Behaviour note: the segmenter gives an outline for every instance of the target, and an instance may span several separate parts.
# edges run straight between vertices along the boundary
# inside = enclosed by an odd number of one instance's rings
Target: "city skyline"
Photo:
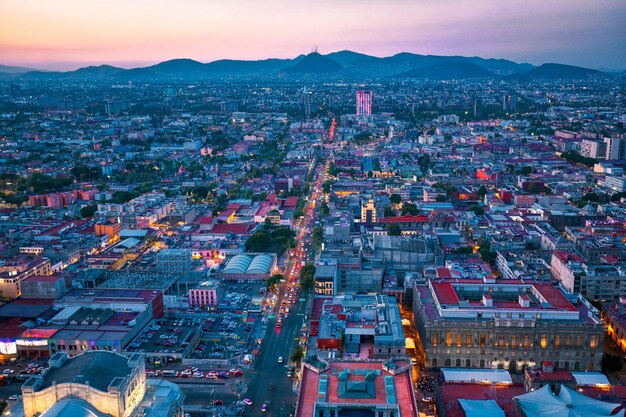
[[[291,58],[309,51],[316,44],[322,53],[347,49],[375,56],[388,56],[401,52],[438,55],[458,55],[508,59],[535,64],[553,62],[603,69],[623,70],[626,66],[626,52],[620,44],[625,34],[626,5],[620,1],[606,0],[599,3],[555,1],[548,4],[533,0],[529,3],[501,3],[487,0],[475,2],[470,9],[461,1],[384,2],[373,0],[364,2],[346,1],[338,5],[325,1],[309,4],[279,0],[266,3],[261,9],[246,0],[224,3],[209,1],[189,0],[176,5],[166,1],[148,2],[140,0],[129,5],[116,0],[103,7],[99,5],[76,3],[69,0],[47,4],[30,1],[19,2],[10,0],[1,4],[0,47],[3,64],[48,69],[69,70],[88,65],[109,64],[124,67],[143,66],[174,58],[189,58],[204,62],[225,59]]]

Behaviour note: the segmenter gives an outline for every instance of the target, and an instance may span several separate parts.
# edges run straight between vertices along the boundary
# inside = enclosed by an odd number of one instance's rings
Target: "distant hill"
[[[513,78],[526,80],[531,79],[584,79],[593,76],[597,76],[610,78],[610,75],[600,71],[575,66],[552,63],[548,63],[539,66],[528,71],[510,76]]]
[[[443,62],[423,67],[419,67],[397,75],[398,78],[425,78],[437,80],[466,79],[473,78],[480,78],[495,77],[495,74],[473,63],[460,61],[454,62]]]
[[[150,70],[156,73],[164,73],[173,74],[184,73],[203,72],[205,68],[205,64],[191,59],[173,59],[156,64],[145,68],[145,69]]]
[[[579,67],[559,64],[545,64],[538,67],[528,64],[502,59],[456,56],[423,55],[406,52],[402,52],[388,57],[377,57],[347,50],[343,50],[323,55],[316,52],[289,59],[237,60],[224,59],[205,63],[186,58],[169,60],[145,67],[125,69],[109,65],[91,66],[68,72],[32,70],[20,67],[0,66],[0,79],[47,80],[84,80],[125,82],[130,81],[165,81],[169,80],[194,81],[206,80],[272,78],[278,75],[287,76],[304,75],[310,77],[320,76],[326,79],[339,79],[355,81],[393,77],[410,78],[425,78],[437,80],[491,77],[503,77],[510,80],[555,79],[569,79],[586,78],[590,76],[610,76],[603,72]]]
[[[22,74],[27,72],[38,71],[38,70],[31,68],[16,66],[0,65],[0,73],[11,74]]]
[[[314,52],[307,55],[295,65],[284,68],[283,72],[292,74],[296,73],[309,74],[323,74],[337,72],[341,70],[342,66],[332,59],[315,52]]]
[[[379,60],[380,58],[375,57],[368,55],[347,50],[340,51],[327,54],[326,56],[339,64],[339,65],[344,66],[352,64],[360,61]]]
[[[220,60],[205,64],[205,69],[208,73],[215,74],[227,74],[231,73],[248,74],[258,74],[272,72],[276,72],[287,66],[293,65],[293,60],[285,59],[267,59],[263,60],[252,61],[240,60]]]
[[[78,79],[101,78],[105,78],[126,70],[122,68],[116,67],[109,65],[101,65],[99,66],[90,66],[78,69],[77,70],[64,73],[66,78]]]

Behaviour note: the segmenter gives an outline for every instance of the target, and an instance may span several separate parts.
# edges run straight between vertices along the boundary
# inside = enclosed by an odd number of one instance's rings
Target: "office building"
[[[356,116],[370,116],[372,113],[372,91],[366,90],[359,90],[356,94]]]

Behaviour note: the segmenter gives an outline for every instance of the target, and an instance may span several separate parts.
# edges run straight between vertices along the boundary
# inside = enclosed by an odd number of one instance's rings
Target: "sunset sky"
[[[348,49],[378,56],[387,56],[404,51],[426,54],[495,57],[536,64],[557,62],[596,68],[626,69],[626,0],[476,0],[472,1],[444,0],[176,0],[0,0],[0,63],[52,69],[73,69],[81,66],[104,63],[126,67],[146,65],[173,58],[191,58],[204,62],[223,58],[256,59],[272,57],[289,58],[309,52],[315,44],[322,53]]]

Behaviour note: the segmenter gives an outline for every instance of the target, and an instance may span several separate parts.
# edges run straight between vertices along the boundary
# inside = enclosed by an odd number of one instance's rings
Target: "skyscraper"
[[[311,113],[312,97],[312,93],[305,90],[302,96],[302,100],[303,110],[306,118],[309,118]]]
[[[474,105],[474,117],[478,118],[482,117],[483,111],[483,106],[482,99],[479,98],[475,100]]]
[[[370,116],[372,109],[372,91],[366,90],[358,90],[356,94],[356,116]]]
[[[516,100],[515,96],[509,95],[504,95],[503,98],[503,110],[508,111],[514,111],[516,107]]]

